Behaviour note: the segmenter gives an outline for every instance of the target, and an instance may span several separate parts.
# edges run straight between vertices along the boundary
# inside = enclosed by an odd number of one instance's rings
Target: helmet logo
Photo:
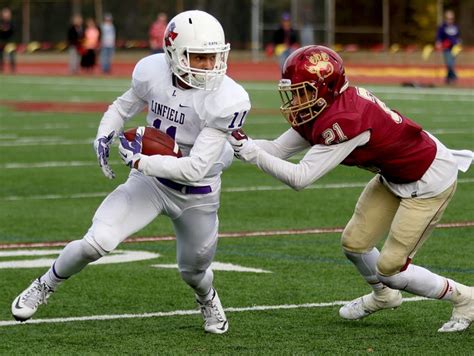
[[[176,27],[175,23],[173,21],[169,26],[168,32],[166,33],[165,38],[165,44],[167,47],[172,45],[172,43],[178,35],[178,33],[175,33],[174,30]]]
[[[305,69],[312,74],[316,74],[320,79],[324,79],[329,77],[334,72],[334,68],[333,64],[329,60],[329,55],[323,52],[321,53],[315,53],[308,57],[307,58],[311,64],[305,64]]]

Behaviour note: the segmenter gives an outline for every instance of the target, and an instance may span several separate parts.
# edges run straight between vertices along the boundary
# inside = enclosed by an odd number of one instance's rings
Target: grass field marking
[[[41,324],[64,323],[71,322],[94,321],[125,319],[138,319],[147,318],[168,317],[200,314],[200,310],[179,310],[168,312],[153,312],[138,314],[122,314],[100,315],[60,318],[36,319],[32,319],[22,323],[20,322],[9,320],[0,320],[0,327],[9,326],[35,324]],[[275,310],[301,309],[306,308],[323,308],[327,307],[342,306],[350,301],[336,301],[334,302],[313,303],[278,305],[268,305],[245,307],[232,307],[224,308],[225,311],[230,313],[235,312],[262,311]],[[419,297],[410,297],[408,298],[403,298],[403,302],[408,302],[429,301],[430,299]]]
[[[63,250],[59,249],[54,250],[28,250],[6,251],[0,251],[0,258],[11,257],[15,257],[50,256],[47,258],[26,259],[0,260],[0,269],[36,268],[41,267],[47,267],[51,266],[57,257],[53,257],[48,255],[58,255]],[[147,251],[129,250],[124,250],[118,249],[96,261],[89,264],[94,265],[113,264],[149,260],[159,258],[161,254]]]
[[[91,192],[89,193],[65,194],[50,194],[42,195],[20,196],[12,196],[0,197],[0,201],[12,201],[35,200],[48,200],[71,199],[78,199],[106,197],[110,192]],[[275,191],[290,190],[291,188],[285,185],[273,185],[271,186],[253,186],[237,187],[223,188],[221,193],[237,193],[261,191]],[[334,189],[342,189],[361,188],[365,186],[368,182],[355,182],[353,183],[340,183],[318,184],[314,184],[305,188],[305,190]],[[458,184],[469,184],[474,182],[474,178],[463,178],[458,180]]]
[[[20,138],[13,141],[0,141],[0,147],[15,147],[34,146],[36,147],[41,146],[64,145],[93,145],[93,139],[66,140],[62,138],[56,137],[26,137],[24,138]]]
[[[20,126],[15,125],[14,127],[16,133],[24,131],[35,131],[35,132],[43,130],[73,130],[77,129],[77,125],[63,124],[41,124],[39,125]],[[88,124],[81,124],[80,129],[89,128],[97,129],[97,123],[92,123]],[[10,132],[14,129],[9,127],[0,127],[0,131],[6,131]],[[11,136],[6,138],[14,139],[19,138],[17,134],[13,135],[8,135]],[[24,112],[20,112],[22,114],[17,116],[23,116]],[[8,115],[9,117],[14,116],[9,113]]]
[[[31,163],[10,163],[0,164],[0,169],[21,169],[42,168],[58,168],[73,167],[96,166],[97,162],[95,159],[90,161],[54,161]],[[110,161],[109,164],[118,164],[118,161]]]
[[[229,232],[225,233],[219,233],[219,238],[235,238],[258,237],[268,237],[292,235],[319,234],[334,233],[339,233],[343,231],[344,227],[331,227],[327,228],[318,228],[300,229],[278,230],[256,231]],[[26,248],[57,247],[64,246],[71,241],[56,241],[52,242],[0,243],[0,250],[5,249]],[[175,240],[175,235],[170,235],[168,236],[136,237],[130,237],[123,242],[126,243],[153,242],[158,241],[171,241]],[[460,222],[441,223],[437,225],[437,228],[459,228],[474,227],[474,221],[464,221]]]
[[[36,137],[10,138],[0,142],[0,147],[18,147],[33,146],[38,147],[42,146],[63,145],[93,145],[93,138],[87,139],[78,139],[70,140],[59,137],[44,137],[38,136]],[[474,134],[474,130],[464,129],[436,129],[430,130],[429,128],[427,131],[434,135],[442,136],[443,135],[465,135],[470,133]],[[252,137],[255,139],[262,139],[271,140],[272,138],[270,134],[265,133],[261,133]]]
[[[211,263],[210,268],[214,271],[230,271],[234,272],[257,273],[272,273],[274,272],[258,268],[247,267],[230,263],[226,263],[215,261]],[[149,267],[164,269],[178,269],[178,264],[154,264]]]

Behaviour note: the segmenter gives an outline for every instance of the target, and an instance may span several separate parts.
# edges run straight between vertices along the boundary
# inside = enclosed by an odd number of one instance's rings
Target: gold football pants
[[[381,250],[377,265],[378,271],[382,274],[388,276],[398,273],[415,255],[441,218],[456,189],[456,183],[437,196],[425,199],[419,198],[400,198],[388,189],[381,181],[378,174],[368,184],[363,191],[356,205],[354,213],[342,234],[342,245],[345,250],[356,253],[364,253],[371,250],[386,236],[388,236]]]

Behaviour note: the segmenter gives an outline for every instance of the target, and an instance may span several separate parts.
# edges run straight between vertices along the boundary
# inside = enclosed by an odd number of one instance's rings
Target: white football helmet
[[[206,12],[195,10],[180,13],[170,20],[165,32],[164,42],[163,46],[172,72],[181,80],[188,85],[194,88],[208,90],[216,90],[222,81],[227,69],[227,59],[230,48],[230,44],[225,42],[225,37],[223,29],[218,20]],[[212,53],[216,55],[216,60],[214,68],[210,70],[197,69],[190,67],[189,53]]]

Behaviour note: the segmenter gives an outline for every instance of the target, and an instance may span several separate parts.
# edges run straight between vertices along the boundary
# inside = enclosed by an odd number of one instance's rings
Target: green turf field
[[[38,263],[37,259],[53,259],[61,247],[17,249],[0,249],[1,284],[0,305],[0,354],[363,354],[373,352],[381,354],[472,354],[474,347],[474,329],[454,336],[435,332],[450,316],[451,310],[449,303],[410,299],[396,311],[385,311],[358,322],[343,321],[338,315],[339,304],[370,291],[340,251],[338,232],[292,234],[289,229],[341,228],[349,220],[357,197],[372,174],[355,168],[339,167],[306,190],[295,192],[249,165],[237,161],[224,173],[219,229],[223,234],[250,235],[263,231],[266,235],[237,238],[222,237],[215,261],[260,270],[267,273],[227,271],[216,268],[215,283],[231,324],[226,335],[204,335],[191,290],[181,281],[176,268],[159,268],[151,266],[175,264],[174,240],[121,244],[123,256],[138,252],[148,253],[148,260],[90,266],[66,283],[35,316],[37,324],[11,325],[10,302],[47,267],[19,268],[27,262]],[[129,79],[5,76],[0,78],[0,169],[2,183],[0,187],[0,243],[58,242],[81,238],[89,226],[93,213],[104,197],[126,178],[129,170],[119,160],[116,147],[112,150],[111,162],[118,178],[108,181],[99,170],[91,144],[102,113],[56,113],[15,111],[3,101],[68,102],[110,102],[128,87]],[[452,148],[474,150],[474,91],[444,88],[419,89],[368,86],[388,106],[414,119]],[[417,256],[416,263],[467,284],[474,285],[474,227],[438,228]],[[246,131],[254,138],[274,138],[289,127],[278,111],[279,97],[272,83],[244,83],[252,99],[254,113],[247,118]],[[474,173],[473,169],[460,175],[458,190],[443,219],[444,224],[474,221]],[[167,218],[161,217],[135,236],[146,237],[173,235],[172,227]],[[144,113],[126,126],[131,127],[144,123]]]

